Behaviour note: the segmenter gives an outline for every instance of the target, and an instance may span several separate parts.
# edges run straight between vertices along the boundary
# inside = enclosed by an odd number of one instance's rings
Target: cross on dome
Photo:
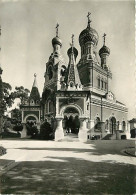
[[[90,27],[90,23],[92,22],[90,19],[90,17],[91,13],[89,11],[87,16],[88,20],[88,27]]]
[[[56,29],[56,37],[58,37],[58,32],[59,24],[57,22]]]
[[[106,35],[105,32],[103,36],[104,41],[104,45],[105,45],[105,41]]]
[[[73,33],[71,39],[72,37],[72,45],[74,45],[74,35]]]

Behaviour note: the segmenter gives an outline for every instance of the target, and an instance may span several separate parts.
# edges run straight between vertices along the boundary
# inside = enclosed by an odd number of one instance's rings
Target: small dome
[[[75,58],[78,56],[78,51],[74,46],[73,49],[73,50]],[[67,53],[69,57],[72,52],[72,47],[70,48],[69,48],[67,52]]]
[[[110,49],[106,46],[104,45],[99,51],[99,55],[104,54],[108,54],[109,56],[110,52]]]
[[[58,44],[58,45],[62,46],[62,42],[60,38],[58,37],[54,37],[52,40],[52,45]]]
[[[96,45],[97,45],[99,37],[97,31],[94,29],[90,27],[88,27],[82,31],[79,36],[79,41],[80,47],[83,43],[84,44],[89,41],[93,42],[95,46]]]

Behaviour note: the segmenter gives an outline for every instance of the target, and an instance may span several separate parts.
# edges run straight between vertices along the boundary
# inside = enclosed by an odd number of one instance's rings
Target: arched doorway
[[[64,116],[64,118],[62,122],[63,126],[62,124],[64,130],[64,134],[67,135],[71,133],[72,134],[78,134],[80,126],[80,124],[79,113],[77,109],[73,107],[68,107],[64,110],[63,114]]]
[[[115,133],[116,129],[116,118],[114,117],[113,116],[110,120],[110,133],[113,134]]]

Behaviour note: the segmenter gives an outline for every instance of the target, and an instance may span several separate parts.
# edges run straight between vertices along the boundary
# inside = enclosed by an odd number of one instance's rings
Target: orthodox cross
[[[106,34],[104,33],[103,37],[104,41],[104,46],[105,44],[105,40]]]
[[[72,47],[74,44],[74,35],[73,33],[71,39],[72,37]]]
[[[57,22],[56,29],[56,37],[58,37],[58,30],[59,24]]]
[[[71,39],[72,37],[72,42],[71,46],[72,48],[72,52],[73,52],[74,40],[74,34],[72,34],[72,35]]]
[[[90,23],[92,22],[90,19],[90,17],[91,13],[89,11],[87,16],[88,20],[88,27],[90,27]]]

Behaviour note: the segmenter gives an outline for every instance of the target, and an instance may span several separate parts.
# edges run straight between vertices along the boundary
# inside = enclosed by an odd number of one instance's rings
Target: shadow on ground
[[[0,188],[1,190],[1,194],[45,194],[52,195],[60,194],[58,195],[65,194],[63,195],[70,194],[81,194],[85,195],[96,194],[103,194],[101,193],[108,194],[134,194],[136,191],[135,184],[136,186],[136,166],[127,164],[112,163],[104,162],[91,162],[74,158],[61,158],[61,162],[53,161],[26,162],[22,162],[7,173],[1,177],[1,184]]]

